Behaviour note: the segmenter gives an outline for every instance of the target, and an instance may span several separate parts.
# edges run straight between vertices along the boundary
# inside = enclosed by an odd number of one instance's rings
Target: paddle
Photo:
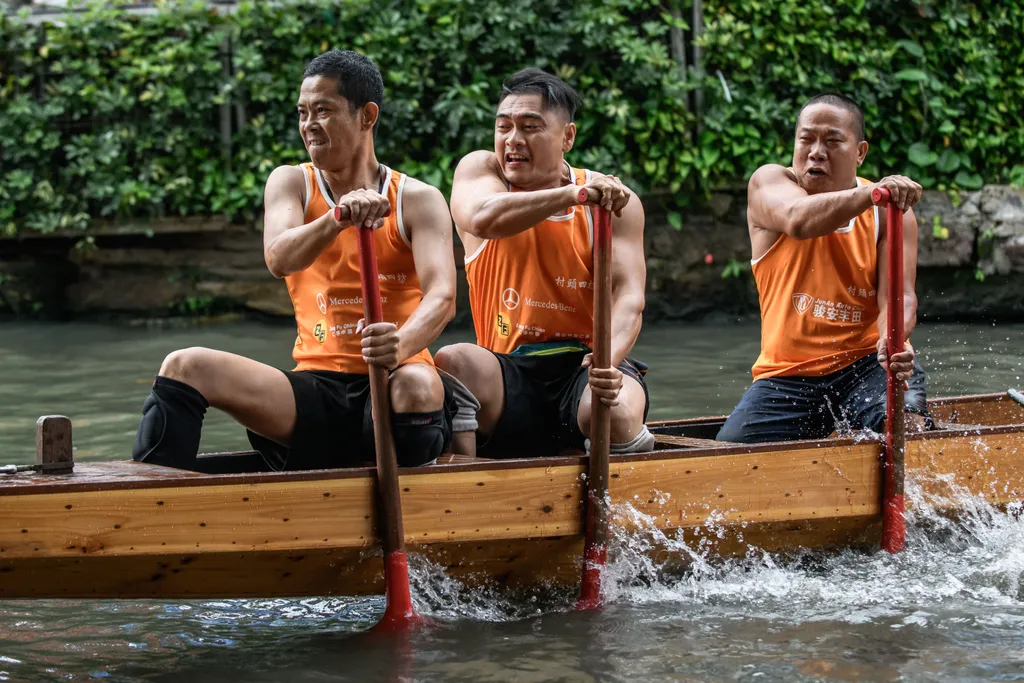
[[[592,610],[601,606],[601,574],[606,564],[609,508],[608,493],[610,436],[610,407],[592,395],[591,405],[590,450],[587,482],[584,563],[577,609]],[[593,283],[594,309],[594,321],[592,347],[592,368],[611,368],[611,253],[612,245],[611,214],[595,205],[592,209],[594,225],[594,279]],[[584,188],[579,191],[578,199],[582,203],[588,200],[588,190]]]
[[[379,525],[385,564],[386,606],[384,614],[374,629],[388,631],[406,629],[420,620],[412,605],[404,537],[396,453],[390,422],[389,375],[387,368],[376,365],[368,365],[378,480]],[[374,242],[374,229],[358,226],[358,246],[365,325],[383,322],[378,270]],[[334,220],[347,219],[347,212],[336,206]]]
[[[891,367],[887,375],[885,453],[883,469],[883,519],[881,547],[888,552],[895,553],[903,549],[905,540],[904,499],[905,418],[904,413],[903,381],[898,380]],[[891,203],[889,191],[883,188],[875,188],[872,193],[873,204],[886,207],[888,248],[887,253],[888,290],[886,347],[890,360],[895,353],[903,352],[905,342],[903,300],[903,212]]]

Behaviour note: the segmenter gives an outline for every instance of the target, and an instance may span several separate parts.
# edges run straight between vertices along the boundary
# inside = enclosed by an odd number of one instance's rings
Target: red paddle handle
[[[367,228],[358,228],[358,247],[360,263],[361,284],[364,303],[364,312],[366,325],[382,322],[383,317],[379,281],[379,273],[374,244],[374,230]]]
[[[885,461],[883,471],[883,521],[881,547],[892,554],[903,549],[905,541],[904,459],[905,453],[905,428],[903,384],[890,369],[887,375],[886,400]],[[889,358],[903,351],[905,342],[903,299],[904,274],[903,270],[903,212],[891,202],[890,192],[884,188],[875,188],[872,192],[873,204],[887,207],[887,261],[888,287],[886,348]]]

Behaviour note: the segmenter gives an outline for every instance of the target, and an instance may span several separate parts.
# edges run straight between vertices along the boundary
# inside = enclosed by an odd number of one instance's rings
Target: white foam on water
[[[925,625],[931,617],[928,609],[960,605],[1020,607],[1024,602],[1024,506],[1015,503],[1003,511],[957,486],[951,475],[938,478],[946,495],[928,494],[913,477],[907,480],[907,496],[914,507],[907,514],[907,546],[901,554],[844,550],[836,552],[800,551],[780,556],[751,546],[743,558],[721,559],[714,554],[714,541],[725,536],[725,510],[709,509],[700,540],[685,540],[681,533],[660,531],[656,519],[625,502],[615,506],[614,513],[626,526],[614,526],[609,565],[605,574],[604,591],[608,602],[630,604],[674,603],[712,614],[737,611],[790,623],[823,620],[861,624],[897,618],[905,625]],[[442,568],[419,556],[410,563],[418,609],[442,620],[472,619],[491,622],[526,618],[548,611],[570,609],[575,592],[570,589],[542,596],[514,593],[497,586],[470,588],[447,576]],[[686,571],[666,570],[666,553],[687,563]],[[987,446],[979,439],[975,444],[978,457],[983,459]],[[656,500],[669,501],[668,494],[655,491]],[[944,514],[942,510],[957,510],[955,517]]]

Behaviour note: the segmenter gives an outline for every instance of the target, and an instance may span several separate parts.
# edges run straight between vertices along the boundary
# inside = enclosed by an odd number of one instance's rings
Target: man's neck
[[[371,147],[367,153],[354,155],[331,171],[322,170],[325,179],[336,200],[345,195],[358,189],[378,189],[380,181],[379,164]]]

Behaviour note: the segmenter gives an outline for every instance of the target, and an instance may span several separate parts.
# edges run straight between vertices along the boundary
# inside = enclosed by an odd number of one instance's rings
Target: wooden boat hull
[[[375,538],[372,471],[364,469],[290,473],[204,474],[119,461],[77,464],[73,475],[19,475],[0,481],[0,598],[174,598],[372,594],[382,592],[382,563]],[[663,450],[612,459],[610,486],[616,525],[627,533],[680,534],[690,547],[725,556],[745,553],[751,546],[773,551],[877,544],[881,505],[880,445],[876,442],[834,439],[777,444]],[[447,575],[470,585],[492,582],[515,587],[576,583],[582,546],[582,456],[538,460],[493,461],[402,470],[401,480],[406,539],[410,553],[441,567]],[[934,401],[931,409],[941,420],[968,423],[908,438],[906,458],[909,478],[927,495],[952,499],[953,487],[999,506],[1024,500],[1024,408],[1001,394]],[[655,433],[685,435],[698,442],[721,418],[652,424]],[[668,562],[686,561],[654,549]]]

